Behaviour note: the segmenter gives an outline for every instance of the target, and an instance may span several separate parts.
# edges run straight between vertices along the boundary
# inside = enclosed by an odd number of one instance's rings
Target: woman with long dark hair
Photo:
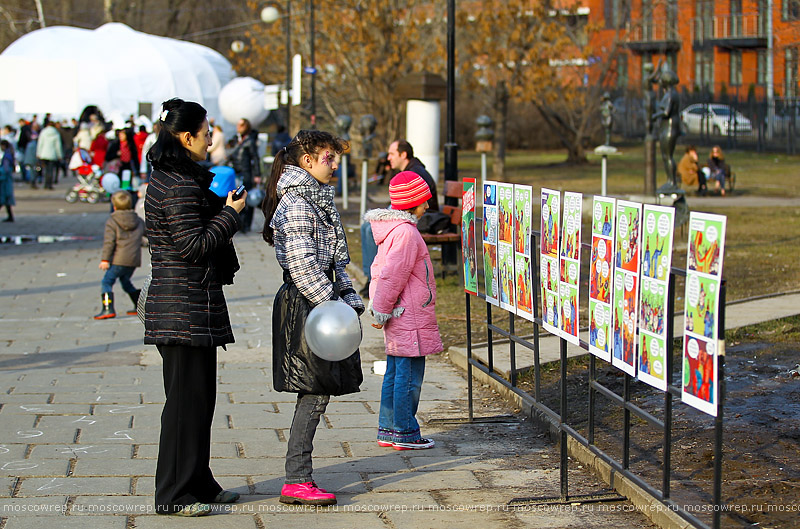
[[[163,372],[166,400],[162,413],[155,490],[156,511],[161,514],[200,516],[211,512],[210,503],[233,503],[240,497],[238,493],[221,489],[209,468],[211,426],[216,398],[216,347],[234,342],[222,286],[231,283],[239,265],[231,240],[240,227],[239,214],[244,207],[246,193],[236,201],[230,192],[225,201],[208,189],[214,175],[196,163],[205,159],[211,138],[206,111],[201,105],[175,98],[165,102],[159,117],[161,129],[147,156],[153,168],[145,198],[146,232],[151,248],[152,276],[145,307],[145,343],[156,345],[163,359]]]
[[[275,390],[298,393],[288,442],[285,466],[286,477],[280,498],[280,502],[316,505],[336,504],[336,496],[317,486],[312,477],[312,455],[314,434],[331,396],[357,392],[363,379],[358,351],[342,361],[325,361],[311,352],[304,337],[304,324],[310,309],[324,301],[341,298],[360,315],[366,310],[345,270],[349,257],[343,226],[333,201],[334,189],[329,183],[347,143],[327,132],[302,129],[293,140],[276,154],[262,207],[266,219],[262,235],[267,243],[275,246],[277,260],[282,268],[284,282],[276,295],[273,312],[273,381]]]

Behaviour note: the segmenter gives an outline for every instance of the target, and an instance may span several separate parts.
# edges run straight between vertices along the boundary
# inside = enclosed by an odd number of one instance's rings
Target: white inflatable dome
[[[16,116],[8,116],[11,112],[21,115],[52,113],[57,119],[77,117],[86,105],[97,105],[105,115],[119,114],[123,116],[138,115],[139,103],[152,103],[152,118],[158,114],[162,102],[173,97],[199,102],[208,110],[210,117],[219,117],[218,96],[222,87],[236,76],[230,64],[220,53],[202,45],[138,32],[123,24],[110,23],[93,30],[61,26],[43,28],[24,35],[6,48],[0,55],[0,69],[3,73],[3,81],[0,85],[0,112],[4,123],[12,122]]]

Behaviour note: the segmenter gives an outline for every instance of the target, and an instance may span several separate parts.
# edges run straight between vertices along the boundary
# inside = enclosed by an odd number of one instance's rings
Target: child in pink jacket
[[[378,444],[398,450],[425,449],[434,447],[434,441],[421,436],[419,425],[415,417],[418,407],[425,366],[425,356],[443,351],[435,313],[436,287],[432,263],[425,243],[416,227],[416,223],[428,208],[428,200],[432,197],[429,187],[419,175],[410,171],[403,171],[394,177],[389,184],[391,208],[370,210],[364,215],[364,220],[370,222],[378,249],[377,255],[371,267],[370,297],[373,315],[378,322],[372,326],[384,329],[387,358],[387,366],[383,382],[379,417]]]

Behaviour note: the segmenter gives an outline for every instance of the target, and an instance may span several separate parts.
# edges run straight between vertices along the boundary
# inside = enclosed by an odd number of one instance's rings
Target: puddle
[[[97,237],[88,236],[54,235],[14,235],[10,236],[0,236],[0,244],[11,244],[15,245],[32,244],[45,244],[59,242],[64,242],[82,240],[95,240]]]

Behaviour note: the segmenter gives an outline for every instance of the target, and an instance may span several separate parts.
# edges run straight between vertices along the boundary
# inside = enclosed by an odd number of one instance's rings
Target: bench
[[[442,278],[450,271],[460,273],[461,251],[461,234],[462,208],[460,204],[463,192],[463,183],[459,181],[444,181],[444,198],[455,198],[460,205],[442,205],[441,212],[450,218],[451,231],[438,234],[423,233],[422,237],[428,246],[441,245],[442,267]]]

